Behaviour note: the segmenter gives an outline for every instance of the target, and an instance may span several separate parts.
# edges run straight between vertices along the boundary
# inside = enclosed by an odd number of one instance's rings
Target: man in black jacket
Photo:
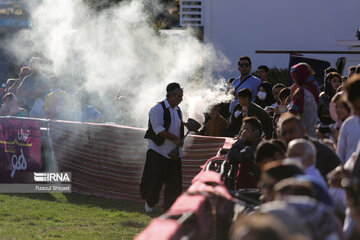
[[[300,138],[308,139],[313,143],[315,147],[317,152],[316,157],[316,167],[320,172],[322,176],[326,179],[326,175],[331,171],[337,167],[341,162],[337,155],[328,147],[324,144],[320,142],[316,139],[306,136],[306,129],[299,118],[293,115],[289,114],[285,114],[285,115],[279,118],[278,125],[278,135],[280,139],[287,143],[288,143],[292,140]]]
[[[239,132],[242,122],[245,117],[250,117],[255,116],[261,123],[261,125],[267,139],[271,139],[273,130],[273,126],[272,121],[268,113],[262,108],[256,104],[251,101],[252,97],[252,93],[250,89],[244,88],[238,92],[238,100],[239,104],[234,108],[234,113],[231,117],[231,123],[225,131],[225,136],[234,137]]]

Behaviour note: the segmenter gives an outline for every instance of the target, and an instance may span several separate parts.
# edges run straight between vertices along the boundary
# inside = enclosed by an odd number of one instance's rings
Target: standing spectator
[[[273,105],[275,101],[272,92],[272,85],[268,82],[263,82],[259,85],[258,90],[258,92],[255,101],[256,104],[263,108]]]
[[[226,119],[221,116],[219,112],[220,108],[220,104],[216,104],[211,108],[210,115],[210,119],[206,124],[206,129],[204,135],[209,136],[221,136],[221,135],[227,126],[227,122]]]
[[[291,67],[291,75],[297,87],[294,93],[290,107],[289,112],[296,115],[299,115],[301,120],[305,126],[309,136],[316,137],[316,129],[315,127],[317,123],[317,112],[319,100],[319,87],[313,75],[313,70],[308,64],[304,63],[300,63]]]
[[[262,83],[265,82],[270,82],[268,78],[269,70],[269,68],[265,65],[260,65],[258,68],[257,73],[258,77],[261,81]]]
[[[48,77],[46,76],[40,71],[41,67],[41,61],[39,58],[33,57],[30,61],[31,74],[25,77],[18,89],[16,95],[25,100],[23,104],[25,109],[30,113],[36,100],[43,99],[48,93],[50,89],[48,82]],[[42,104],[41,107],[42,109]]]
[[[182,149],[184,133],[184,126],[182,122],[182,116],[180,108],[177,106],[183,101],[183,90],[178,83],[169,83],[166,88],[167,94],[165,100],[156,104],[149,112],[149,127],[145,136],[148,140],[148,148],[146,157],[146,161],[140,185],[140,192],[141,196],[145,201],[145,211],[150,213],[159,200],[159,195],[163,184],[165,183],[164,200],[164,209],[167,211],[182,191],[182,178],[181,165]],[[179,151],[178,157],[169,156],[173,149],[178,147]]]
[[[17,103],[17,99],[15,95],[12,93],[10,92],[6,94],[2,97],[3,106],[0,109],[0,116],[8,116],[23,117],[27,117],[27,113],[25,109],[18,107]]]
[[[318,115],[320,120],[322,124],[327,125],[333,123],[333,120],[331,119],[329,107],[331,99],[332,99],[336,92],[339,87],[341,86],[342,82],[341,78],[342,78],[340,74],[336,72],[331,72],[325,77],[324,90],[324,91],[320,93],[319,98],[319,102]]]
[[[73,117],[75,121],[87,122],[102,123],[104,122],[104,118],[100,111],[99,111],[93,106],[86,104],[87,102],[87,94],[84,92],[77,92],[74,97],[75,101],[73,115],[75,117]]]
[[[251,61],[249,57],[247,56],[243,56],[239,58],[238,65],[238,70],[240,71],[241,75],[232,82],[232,86],[237,96],[237,94],[241,89],[248,88],[252,91],[252,96],[251,101],[254,101],[257,95],[258,87],[259,86],[261,81],[256,77],[251,75]],[[238,101],[237,97],[232,103],[235,103],[230,105],[230,113],[234,113],[234,108]]]
[[[344,87],[344,91],[347,97],[347,99],[350,103],[353,111],[353,116],[349,117],[345,121],[342,125],[340,130],[337,148],[337,153],[343,163],[347,161],[351,155],[355,151],[360,138],[360,75],[356,74],[350,79],[346,83]]]

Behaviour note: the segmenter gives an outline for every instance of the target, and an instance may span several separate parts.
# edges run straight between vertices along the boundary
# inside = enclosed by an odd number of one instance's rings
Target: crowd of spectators
[[[289,87],[279,83],[273,85],[268,78],[269,69],[265,66],[260,66],[257,72],[258,77],[251,75],[251,58],[241,57],[238,62],[240,77],[228,81],[229,91],[233,93],[233,100],[225,104],[220,102],[212,108],[210,116],[201,133],[205,135],[235,137],[237,140],[226,154],[227,160],[239,167],[236,185],[236,189],[249,188],[258,188],[261,194],[259,208],[250,216],[241,216],[232,227],[230,239],[360,239],[360,190],[360,65],[349,67],[347,77],[343,76],[334,68],[325,69],[324,84],[319,86],[311,66],[306,63],[300,63],[291,67],[290,71],[293,82]],[[228,108],[229,116],[221,114],[220,106]]]
[[[2,101],[0,112],[0,116],[30,117],[35,118],[42,118],[60,120],[67,120],[87,122],[104,123],[104,118],[102,113],[93,106],[88,104],[88,93],[82,89],[75,91],[72,95],[68,94],[60,79],[55,75],[45,75],[42,71],[42,63],[40,58],[34,57],[29,60],[29,67],[21,67],[19,77],[15,79],[8,79],[0,91],[0,97]]]

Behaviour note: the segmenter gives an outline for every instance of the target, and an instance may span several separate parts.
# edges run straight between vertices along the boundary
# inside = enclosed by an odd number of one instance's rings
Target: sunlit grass
[[[161,209],[156,209],[154,214],[150,216],[144,213],[143,204],[139,204],[127,201],[100,198],[72,193],[70,194],[53,193],[49,194],[0,194],[0,239],[107,239],[133,239],[134,236],[147,226],[153,217],[161,214]]]

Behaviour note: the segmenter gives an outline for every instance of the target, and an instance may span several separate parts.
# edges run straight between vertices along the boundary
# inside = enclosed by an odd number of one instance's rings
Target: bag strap
[[[240,82],[239,84],[235,89],[235,93],[237,89],[248,79],[252,76],[251,74],[249,75]]]

